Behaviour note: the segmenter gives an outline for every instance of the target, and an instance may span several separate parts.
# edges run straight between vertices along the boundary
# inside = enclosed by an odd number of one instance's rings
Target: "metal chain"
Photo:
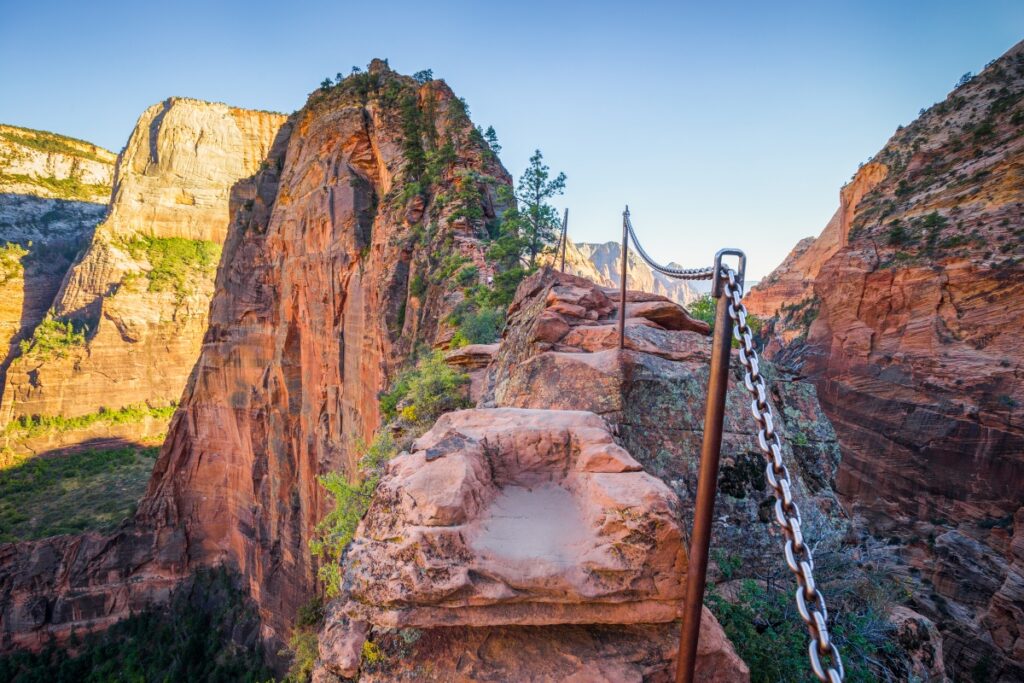
[[[642,259],[654,270],[674,279],[689,280],[712,280],[714,275],[714,267],[696,268],[690,269],[674,268],[658,264],[645,251],[637,238],[630,220],[628,210],[623,215],[625,224],[632,241]]]
[[[772,409],[768,403],[765,382],[760,372],[757,354],[753,347],[752,333],[747,321],[747,311],[742,301],[742,285],[737,281],[736,272],[726,266],[721,275],[726,280],[725,295],[729,298],[728,313],[733,323],[733,335],[740,342],[739,358],[744,368],[744,384],[752,396],[751,411],[759,427],[757,436],[759,445],[766,459],[766,477],[775,494],[775,520],[786,538],[784,549],[786,562],[799,584],[795,597],[798,610],[810,633],[808,653],[812,671],[818,680],[828,683],[841,683],[845,675],[840,654],[827,629],[828,614],[823,595],[816,587],[813,575],[814,565],[812,555],[802,536],[800,511],[793,499],[788,469],[782,461],[781,441],[775,429]],[[829,660],[828,664],[823,663],[822,658]]]

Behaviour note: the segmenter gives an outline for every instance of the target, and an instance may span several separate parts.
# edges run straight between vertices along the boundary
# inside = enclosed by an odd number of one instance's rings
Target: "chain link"
[[[714,275],[714,267],[697,268],[687,269],[664,266],[654,261],[645,251],[637,238],[630,220],[628,210],[623,215],[625,224],[632,241],[640,257],[654,270],[674,279],[689,280],[712,280]]]
[[[841,683],[845,675],[840,654],[828,631],[827,625],[828,615],[824,597],[816,587],[813,575],[814,564],[811,551],[803,539],[800,511],[793,499],[789,472],[782,460],[781,441],[775,429],[772,409],[768,403],[765,382],[760,372],[758,356],[753,346],[752,333],[747,321],[747,311],[742,301],[742,287],[737,280],[736,273],[730,268],[723,268],[722,277],[727,280],[724,295],[728,297],[728,313],[733,323],[733,335],[740,343],[739,358],[744,368],[744,385],[753,398],[751,412],[759,428],[757,436],[759,445],[766,459],[766,478],[775,495],[775,520],[786,538],[784,549],[786,563],[799,584],[795,596],[798,611],[810,634],[808,652],[811,668],[818,680],[828,683]]]

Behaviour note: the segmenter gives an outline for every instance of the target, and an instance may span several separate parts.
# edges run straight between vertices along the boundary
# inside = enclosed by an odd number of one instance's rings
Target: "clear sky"
[[[518,177],[532,149],[541,148],[551,166],[568,174],[567,192],[558,204],[571,207],[571,233],[578,242],[618,239],[622,206],[629,202],[641,240],[661,260],[704,266],[721,245],[746,249],[753,278],[765,275],[801,237],[819,232],[838,205],[838,190],[864,160],[876,152],[898,126],[913,120],[919,109],[943,98],[963,72],[976,71],[1024,37],[1024,1],[707,2],[574,1],[516,2],[260,2],[108,2],[0,0],[0,122],[56,131],[119,151],[144,107],[176,94],[250,107],[293,112],[324,77],[381,56],[406,74],[429,67],[468,101],[475,122],[497,128],[506,166]]]

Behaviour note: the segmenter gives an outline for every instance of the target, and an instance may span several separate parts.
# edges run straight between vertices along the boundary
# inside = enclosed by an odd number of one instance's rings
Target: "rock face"
[[[959,677],[1004,681],[1024,679],[1020,646],[1024,626],[1020,610],[1007,609],[1006,591],[1013,595],[1020,576],[1011,538],[1018,538],[1024,487],[1024,392],[1020,327],[1024,322],[1024,271],[1020,247],[1024,229],[1024,139],[1020,135],[1024,114],[1024,45],[1017,46],[894,136],[844,191],[838,228],[832,223],[814,244],[805,244],[750,297],[760,314],[780,313],[784,330],[788,313],[799,319],[798,342],[783,348],[789,334],[776,341],[777,354],[812,379],[844,448],[838,483],[840,494],[876,534],[901,541],[900,553],[916,574],[913,604],[938,624],[948,674]]]
[[[445,415],[412,448],[391,462],[358,536],[348,551],[344,582],[352,602],[351,619],[365,611],[364,620],[390,627],[453,625],[538,625],[576,623],[655,623],[675,620],[683,594],[686,565],[676,497],[661,481],[648,474],[614,440],[604,421],[590,412],[507,409],[461,411]]]
[[[52,308],[54,315],[86,331],[86,342],[74,345],[61,354],[28,353],[11,363],[0,411],[0,421],[34,415],[71,417],[141,403],[159,406],[178,400],[199,351],[213,289],[213,278],[229,219],[229,190],[235,182],[256,172],[285,116],[173,97],[145,110],[118,160],[109,214],[54,296],[52,289],[42,310]]]
[[[320,639],[319,681],[356,674],[375,680],[505,680],[513,669],[522,680],[663,681],[673,677],[679,625],[663,607],[649,604],[654,595],[678,595],[679,584],[663,582],[682,566],[677,552],[652,555],[644,544],[657,528],[672,535],[689,526],[696,477],[710,345],[707,326],[664,297],[630,290],[627,296],[626,351],[618,351],[617,293],[578,277],[543,269],[520,284],[501,343],[487,369],[486,385],[476,409],[444,416],[411,450],[393,461],[345,562],[346,597],[331,605]],[[759,511],[770,500],[749,426],[748,402],[736,380],[728,398],[723,470],[715,529],[716,547],[743,548],[753,556],[779,553]],[[812,386],[794,381],[765,363],[782,429],[799,445],[785,450],[805,518],[825,527],[837,506],[831,487],[839,453],[834,434],[818,408]],[[746,680],[748,674],[712,616],[705,611],[698,680]],[[625,485],[609,485],[600,495],[580,481],[595,476],[603,482],[635,480],[648,492],[631,509],[653,507],[648,515],[609,515]],[[627,535],[626,551],[617,556],[612,545],[585,540],[621,533],[642,518],[653,526]],[[530,544],[551,542],[549,559],[525,563],[516,553],[545,557]],[[524,464],[541,465],[524,476],[528,487],[515,483]],[[557,499],[577,501],[570,510],[554,511]],[[594,441],[570,434],[584,424]],[[384,653],[373,661],[360,656],[367,648]],[[599,568],[610,561],[618,567],[590,572],[571,567]],[[459,563],[434,561],[451,553],[462,558]],[[515,524],[529,521],[529,533],[519,533]],[[552,496],[552,482],[569,493]],[[501,543],[478,543],[492,535]],[[554,518],[556,534],[545,534]],[[561,537],[574,529],[581,537]],[[580,523],[564,523],[578,514]]]
[[[49,309],[65,275],[77,253],[89,240],[96,225],[105,214],[112,183],[114,154],[95,145],[50,133],[0,125],[0,385],[21,340],[29,337]]]
[[[566,249],[565,272],[584,278],[606,287],[619,287],[621,280],[621,244],[617,242],[596,243],[573,243],[570,237]],[[631,251],[627,276],[627,288],[663,296],[682,305],[688,305],[702,294],[709,292],[709,288],[701,289],[699,283],[672,279],[653,271],[636,253]],[[561,254],[551,254],[544,257],[541,261],[560,268]]]
[[[353,446],[356,439],[369,438],[378,424],[377,393],[386,387],[387,377],[420,340],[432,345],[457,298],[447,282],[431,275],[441,258],[456,249],[480,250],[476,235],[486,217],[495,217],[495,186],[511,182],[495,156],[471,134],[473,128],[461,105],[442,81],[419,85],[376,61],[371,69],[328,91],[318,92],[282,129],[262,172],[236,187],[235,211],[202,351],[138,515],[149,524],[185,528],[194,561],[237,565],[261,611],[267,637],[287,638],[294,612],[313,593],[315,569],[307,544],[327,504],[316,476],[331,470],[351,471],[358,456]],[[451,141],[455,157],[422,195],[405,189],[413,183],[406,151],[433,140]],[[473,189],[479,224],[460,222],[457,205],[437,200],[461,183],[464,194]],[[413,295],[410,282],[421,277],[430,283],[423,292]]]
[[[344,599],[331,606],[320,641],[319,681],[359,675],[370,680],[484,680],[587,681],[668,680],[678,643],[678,618],[685,587],[686,560],[677,496],[616,444],[605,420],[587,411],[493,408],[461,411],[442,416],[428,433],[391,462],[345,559]],[[704,608],[697,680],[744,681],[750,676],[712,615]],[[368,636],[383,654],[371,662],[361,662]],[[419,647],[406,640],[395,637],[412,629]],[[466,662],[464,647],[475,654]]]

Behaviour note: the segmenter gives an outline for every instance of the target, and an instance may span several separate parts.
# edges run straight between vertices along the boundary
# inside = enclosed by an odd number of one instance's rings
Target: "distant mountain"
[[[566,253],[566,272],[590,279],[605,287],[620,287],[621,257],[621,245],[617,242],[611,241],[604,243],[575,243],[570,240]],[[710,282],[675,280],[654,271],[641,259],[635,251],[630,251],[627,288],[663,295],[685,306],[710,290]],[[674,267],[681,267],[674,263],[669,263]]]

